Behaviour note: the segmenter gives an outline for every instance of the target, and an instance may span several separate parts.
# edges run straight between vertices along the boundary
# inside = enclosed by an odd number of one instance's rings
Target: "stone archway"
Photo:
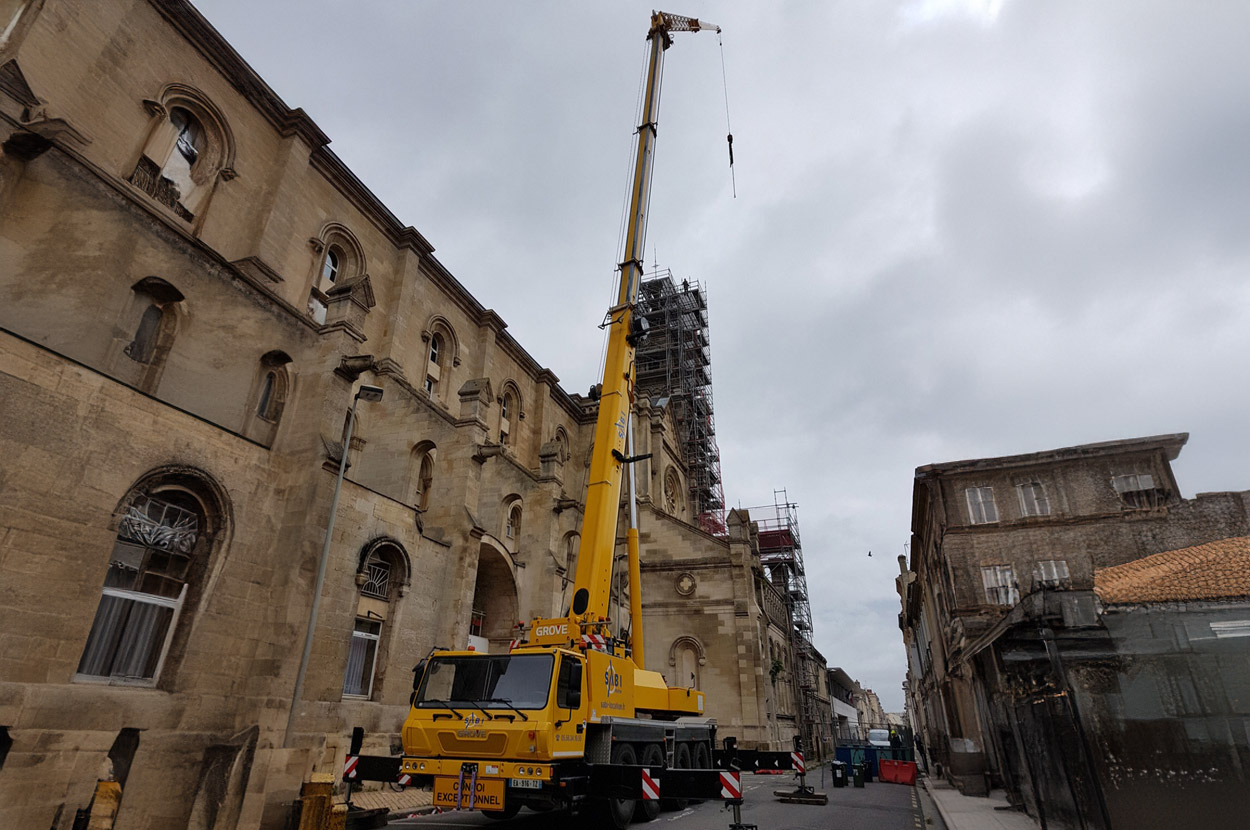
[[[470,642],[479,650],[488,650],[492,652],[506,652],[514,635],[518,611],[518,593],[512,565],[508,554],[489,542],[483,541],[480,550],[472,606],[472,616],[470,622]]]

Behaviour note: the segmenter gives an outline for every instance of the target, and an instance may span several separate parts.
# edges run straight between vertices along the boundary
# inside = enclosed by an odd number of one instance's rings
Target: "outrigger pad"
[[[787,803],[805,804],[816,806],[825,806],[828,802],[828,795],[823,792],[817,792],[809,788],[790,791],[774,791],[774,795],[780,802]]]

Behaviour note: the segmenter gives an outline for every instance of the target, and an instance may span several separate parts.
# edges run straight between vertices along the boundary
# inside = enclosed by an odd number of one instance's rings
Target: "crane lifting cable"
[[[734,173],[733,135],[730,120],[727,84],[727,77],[725,67],[723,40],[720,29],[717,27],[718,44],[719,42],[722,68],[722,78],[726,113],[727,137],[732,194],[736,199],[736,179]]]

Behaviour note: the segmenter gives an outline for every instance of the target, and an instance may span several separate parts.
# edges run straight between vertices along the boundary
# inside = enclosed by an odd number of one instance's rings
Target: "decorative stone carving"
[[[697,583],[693,575],[688,572],[684,572],[676,579],[675,587],[678,593],[683,596],[689,596],[693,594],[697,586]]]

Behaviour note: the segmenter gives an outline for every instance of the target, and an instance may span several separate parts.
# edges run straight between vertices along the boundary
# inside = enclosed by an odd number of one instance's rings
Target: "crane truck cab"
[[[693,767],[710,760],[716,727],[711,722],[677,723],[676,718],[701,715],[704,695],[695,689],[670,689],[658,673],[639,670],[630,658],[592,647],[579,648],[572,646],[522,645],[505,654],[441,650],[429,656],[417,680],[412,705],[401,735],[405,751],[401,771],[433,786],[434,806],[449,809],[478,809],[500,817],[513,816],[522,805],[538,810],[571,806],[587,798],[590,763]],[[635,806],[617,798],[604,805],[622,815],[613,823],[628,823]],[[624,652],[624,645],[604,639],[604,644]],[[532,631],[552,623],[536,621]]]

